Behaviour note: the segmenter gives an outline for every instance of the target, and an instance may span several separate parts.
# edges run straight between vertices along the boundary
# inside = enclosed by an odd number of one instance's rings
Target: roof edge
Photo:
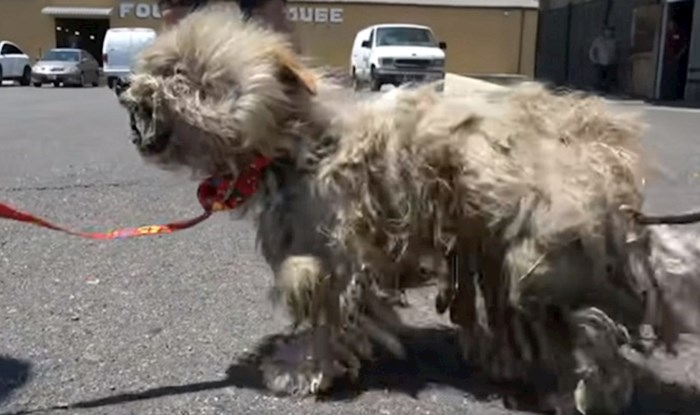
[[[71,7],[49,6],[41,8],[41,13],[45,15],[62,17],[65,16],[75,16],[108,17],[112,14],[113,7]]]
[[[390,5],[411,5],[434,6],[462,7],[473,8],[509,8],[532,9],[539,9],[539,0],[289,0],[289,4],[308,3],[325,3],[348,4],[367,4]]]

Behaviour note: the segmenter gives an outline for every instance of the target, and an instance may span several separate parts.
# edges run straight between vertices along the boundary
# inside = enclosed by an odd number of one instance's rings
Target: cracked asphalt
[[[504,408],[496,389],[459,364],[452,336],[443,330],[427,328],[429,324],[444,322],[433,316],[430,299],[414,293],[409,297],[416,308],[406,313],[418,327],[411,335],[411,360],[404,362],[381,360],[366,372],[361,384],[324,402],[274,397],[259,390],[255,375],[235,361],[237,356],[254,347],[263,336],[280,331],[285,323],[284,317],[269,304],[265,295],[272,276],[255,247],[252,223],[220,213],[195,228],[170,235],[115,241],[92,241],[24,224],[0,220],[0,413],[173,414],[485,414],[516,414]],[[196,184],[184,174],[174,175],[143,164],[128,139],[126,117],[107,88],[68,89],[4,87],[0,89],[0,200],[71,228],[88,231],[101,231],[187,218],[201,213],[195,195]],[[644,111],[652,127],[647,135],[648,145],[667,171],[651,181],[649,210],[678,211],[700,205],[700,148],[695,141],[700,125],[698,113],[637,106],[619,107]],[[694,413],[700,406],[689,391],[698,383],[697,348],[691,340],[679,358],[658,357],[653,368],[665,380],[663,392],[641,397],[635,413]]]

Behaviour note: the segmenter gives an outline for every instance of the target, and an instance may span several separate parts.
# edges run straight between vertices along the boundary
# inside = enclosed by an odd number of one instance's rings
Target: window
[[[18,48],[13,45],[5,43],[3,47],[1,53],[4,54],[23,54],[23,52]]]
[[[59,50],[55,49],[49,51],[42,57],[41,61],[61,61],[78,62],[80,58],[80,53],[75,50]]]
[[[422,28],[410,27],[386,27],[377,29],[377,46],[438,46],[430,30]]]
[[[92,63],[95,60],[90,53],[84,50],[82,52],[81,50],[82,56],[82,60],[85,61]]]

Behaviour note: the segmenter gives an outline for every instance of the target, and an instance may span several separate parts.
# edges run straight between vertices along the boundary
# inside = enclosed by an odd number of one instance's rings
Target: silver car
[[[48,50],[40,60],[36,62],[32,69],[32,82],[35,87],[40,87],[46,83],[50,83],[57,87],[62,84],[67,85],[84,86],[89,84],[93,86],[98,86],[100,79],[100,66],[96,59],[85,50],[73,48],[57,48]]]

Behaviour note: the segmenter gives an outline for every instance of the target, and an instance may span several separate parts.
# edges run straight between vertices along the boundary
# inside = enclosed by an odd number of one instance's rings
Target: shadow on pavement
[[[401,360],[380,356],[374,364],[367,364],[360,377],[360,381],[353,385],[339,383],[323,400],[341,401],[354,399],[367,391],[377,390],[399,392],[416,398],[421,391],[434,386],[452,388],[480,400],[493,400],[506,396],[508,402],[518,402],[518,410],[531,411],[534,403],[527,400],[532,394],[521,385],[496,385],[487,381],[483,375],[465,365],[460,358],[457,340],[453,330],[444,328],[410,329],[404,336],[408,359]],[[228,368],[226,378],[179,385],[170,385],[134,392],[129,392],[52,407],[20,411],[4,415],[22,415],[64,409],[94,408],[162,397],[220,389],[230,387],[258,390],[266,394],[261,375],[252,359],[246,357]],[[664,414],[688,415],[700,413],[700,394],[679,386],[659,384],[651,373],[646,373],[635,397],[635,401],[627,414],[641,415]],[[255,354],[269,347],[272,336],[260,342]]]
[[[408,360],[389,359],[381,356],[372,364],[366,364],[365,369],[361,375],[359,383],[353,385],[340,383],[322,400],[349,400],[357,397],[366,391],[377,390],[388,390],[416,397],[420,391],[433,385],[453,388],[469,394],[476,398],[492,400],[504,390],[487,382],[477,373],[471,370],[461,362],[456,337],[453,330],[443,329],[409,329],[405,336]],[[176,395],[233,387],[258,390],[266,394],[261,375],[253,359],[244,358],[228,367],[226,378],[186,384],[162,386],[141,391],[121,393],[109,396],[45,408],[27,409],[2,415],[23,415],[55,410],[62,410],[93,408]],[[277,336],[272,336],[259,342],[256,353],[270,346],[272,338]]]
[[[31,376],[31,365],[29,362],[17,359],[4,355],[0,355],[0,404],[9,399],[12,393],[26,384],[29,380]]]
[[[700,391],[684,385],[664,383],[661,382],[655,374],[648,370],[642,369],[642,375],[640,381],[637,383],[633,402],[624,415],[658,415],[662,414],[685,415],[695,415],[700,414]]]

